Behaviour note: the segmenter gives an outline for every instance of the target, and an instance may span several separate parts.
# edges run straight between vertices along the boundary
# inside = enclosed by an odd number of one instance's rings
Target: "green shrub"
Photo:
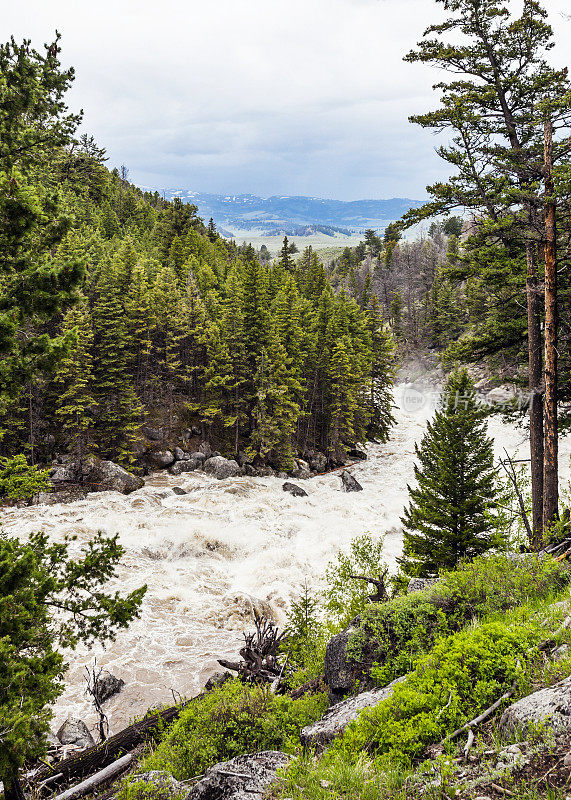
[[[366,679],[371,675],[376,684],[383,685],[411,670],[419,657],[430,649],[437,638],[461,630],[470,620],[518,606],[530,597],[536,598],[545,597],[562,589],[571,579],[569,568],[551,559],[542,560],[530,554],[520,560],[501,555],[481,557],[452,571],[443,573],[438,583],[427,591],[400,596],[384,604],[372,604],[362,612],[358,619],[359,630],[349,639],[347,653],[357,679]]]
[[[177,796],[169,784],[169,778],[158,775],[155,781],[149,780],[141,780],[137,774],[127,776],[121,783],[117,796],[117,800],[171,800]],[[181,797],[187,794],[189,790],[185,789],[177,795]]]
[[[326,570],[327,589],[324,594],[325,608],[329,616],[329,623],[334,627],[342,628],[369,605],[368,595],[372,587],[362,580],[356,580],[350,575],[363,575],[377,579],[386,567],[383,558],[383,536],[375,540],[368,534],[354,538],[351,542],[349,553],[339,553],[336,559],[329,564]]]
[[[0,459],[0,499],[14,501],[24,500],[31,501],[34,495],[49,488],[50,484],[48,470],[41,470],[37,465],[29,466],[24,455],[18,455],[11,458]]]
[[[540,624],[516,624],[509,626],[501,622],[492,622],[440,639],[436,644],[430,654],[419,660],[415,669],[404,682],[396,686],[391,697],[374,708],[365,710],[334,746],[355,755],[365,750],[407,764],[414,758],[419,757],[427,745],[440,740],[488,707],[511,685],[524,677],[526,662],[538,652],[533,648],[541,639]]]
[[[179,780],[184,780],[203,773],[212,764],[249,752],[273,749],[293,752],[299,744],[299,735],[301,728],[321,717],[327,705],[326,695],[321,694],[294,700],[287,696],[275,696],[266,687],[248,687],[233,679],[189,705],[183,712],[154,752],[144,760],[144,770],[166,770]]]

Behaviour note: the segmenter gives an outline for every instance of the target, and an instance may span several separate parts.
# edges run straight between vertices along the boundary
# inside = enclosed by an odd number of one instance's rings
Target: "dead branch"
[[[368,597],[369,601],[376,603],[385,602],[390,599],[386,587],[386,579],[388,575],[388,568],[381,573],[379,573],[379,579],[376,579],[360,575],[350,575],[349,577],[356,580],[360,580],[371,584],[376,587],[376,592]]]
[[[501,465],[505,471],[508,478],[512,484],[517,498],[520,509],[520,513],[530,544],[533,540],[533,534],[525,506],[525,502],[517,481],[517,476],[513,462],[506,449],[504,447],[504,451],[506,455],[506,461],[499,459]]]
[[[449,741],[452,741],[464,732],[478,726],[492,715],[506,699],[508,699],[513,696],[518,682],[513,682],[511,689],[506,692],[488,708],[477,717],[468,722],[448,736],[442,741],[442,744]]]
[[[107,738],[109,731],[109,724],[107,716],[102,708],[100,688],[100,680],[103,670],[101,667],[98,671],[96,665],[96,658],[91,669],[85,666],[86,676],[86,686],[85,693],[91,696],[93,705],[99,717],[98,726],[99,738],[100,742],[104,742]]]

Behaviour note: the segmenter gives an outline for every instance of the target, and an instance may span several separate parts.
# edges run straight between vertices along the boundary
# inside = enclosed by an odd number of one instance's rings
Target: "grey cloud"
[[[96,5],[73,0],[29,0],[25,5],[3,8],[3,35],[30,36],[36,44],[50,39],[56,26],[63,33],[63,60],[76,66],[77,80],[71,96],[73,105],[85,108],[85,127],[108,149],[112,164],[127,163],[133,179],[145,185],[189,187],[200,191],[311,194],[344,198],[422,195],[424,185],[447,173],[434,152],[435,138],[408,123],[407,116],[435,105],[431,87],[438,74],[419,65],[403,64],[402,57],[421,36],[424,28],[440,13],[434,0],[208,0],[101,0]],[[566,10],[566,0],[547,0],[562,43],[553,53],[556,60],[564,57],[571,41],[571,24],[559,15]]]

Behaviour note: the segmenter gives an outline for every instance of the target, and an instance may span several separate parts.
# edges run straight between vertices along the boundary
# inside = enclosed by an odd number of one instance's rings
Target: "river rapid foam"
[[[350,468],[365,490],[357,493],[343,493],[338,471],[301,482],[309,497],[300,499],[282,491],[282,479],[241,477],[219,481],[199,472],[173,477],[164,472],[149,477],[144,488],[126,497],[114,492],[95,493],[76,503],[7,510],[4,515],[4,531],[20,537],[41,529],[58,541],[66,534],[76,534],[80,545],[100,529],[109,535],[118,533],[125,551],[116,586],[126,592],[146,583],[148,587],[140,618],[107,647],[69,653],[65,692],[55,707],[54,731],[67,716],[79,716],[92,726],[96,719],[85,691],[85,668],[94,662],[126,681],[123,691],[104,705],[113,733],[155,704],[172,702],[173,697],[194,695],[217,668],[217,657],[234,658],[242,640],[242,632],[252,627],[252,609],[270,609],[282,623],[288,606],[306,580],[311,588],[322,588],[325,567],[340,549],[347,549],[352,538],[364,533],[385,534],[385,558],[392,567],[401,549],[400,515],[407,500],[407,484],[413,480],[414,443],[420,439],[434,407],[430,390],[422,402],[413,404],[402,385],[395,390],[396,424],[389,443],[367,447],[368,461]],[[490,420],[489,429],[499,454],[505,447],[514,458],[528,457],[526,431],[497,417]],[[569,481],[570,438],[562,440],[560,456],[563,485]],[[177,485],[189,493],[179,497],[171,491]]]

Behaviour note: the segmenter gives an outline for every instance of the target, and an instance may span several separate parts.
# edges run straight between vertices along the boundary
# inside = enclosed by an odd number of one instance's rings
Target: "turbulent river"
[[[105,704],[113,733],[155,703],[168,703],[174,696],[195,694],[217,667],[217,657],[235,657],[245,630],[251,628],[252,608],[270,608],[277,619],[283,621],[286,608],[306,580],[312,588],[321,588],[326,564],[356,536],[368,532],[374,535],[385,534],[386,561],[393,566],[401,548],[400,515],[407,499],[407,482],[412,481],[414,450],[434,409],[434,394],[428,386],[419,396],[398,386],[395,393],[397,423],[389,444],[368,446],[368,461],[350,468],[365,490],[357,493],[343,493],[338,471],[301,483],[310,496],[298,499],[282,491],[282,479],[241,477],[219,481],[197,472],[174,477],[162,472],[150,477],[144,488],[128,496],[107,492],[91,494],[87,499],[69,504],[8,510],[4,517],[4,531],[21,537],[40,528],[56,540],[67,534],[76,534],[80,544],[100,529],[108,534],[118,533],[125,552],[117,583],[124,592],[146,583],[148,588],[140,618],[106,648],[70,653],[65,692],[55,708],[54,731],[66,716],[80,716],[91,726],[96,721],[85,691],[85,668],[94,662],[126,681],[124,690]],[[528,457],[525,430],[494,416],[488,426],[499,454],[505,446],[512,457]],[[570,479],[571,436],[560,443],[562,486]],[[178,496],[171,491],[177,485],[189,493]]]

